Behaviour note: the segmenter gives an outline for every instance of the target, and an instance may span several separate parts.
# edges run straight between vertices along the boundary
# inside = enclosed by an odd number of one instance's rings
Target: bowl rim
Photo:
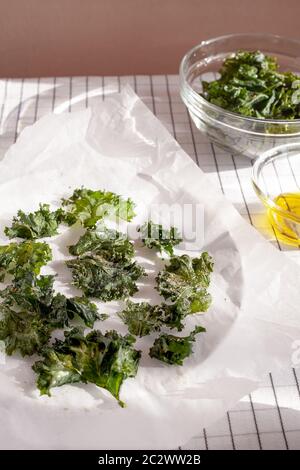
[[[211,103],[194,90],[192,86],[187,82],[184,71],[186,65],[191,56],[200,48],[206,45],[212,44],[212,43],[232,38],[251,37],[262,37],[278,40],[276,41],[285,40],[295,43],[299,48],[299,58],[300,56],[300,40],[270,33],[233,33],[231,34],[223,35],[201,41],[200,43],[188,50],[181,60],[179,70],[180,84],[181,92],[184,93],[184,88],[186,88],[196,101],[196,102],[203,103],[214,111],[228,115],[240,120],[255,123],[265,123],[283,125],[300,124],[300,119],[287,120],[265,119],[242,116],[242,115],[225,109],[217,105]],[[276,134],[277,137],[286,137],[287,134]],[[294,135],[298,135],[297,131]]]
[[[259,171],[261,166],[263,165],[274,155],[276,159],[276,153],[278,153],[277,157],[281,157],[280,156],[284,150],[287,154],[291,151],[298,149],[300,155],[300,141],[292,143],[276,146],[263,153],[258,157],[255,160],[252,167],[252,172],[251,181],[256,193],[263,203],[265,205],[269,208],[275,209],[279,213],[283,216],[288,218],[293,221],[300,224],[300,216],[298,216],[276,204],[261,188],[259,182]]]

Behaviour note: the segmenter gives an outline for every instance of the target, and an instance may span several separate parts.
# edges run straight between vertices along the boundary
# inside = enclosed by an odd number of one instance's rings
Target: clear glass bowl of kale
[[[269,34],[235,34],[204,41],[192,49],[184,56],[180,68],[180,88],[181,96],[197,128],[204,132],[212,142],[233,154],[242,154],[251,158],[255,158],[272,147],[288,143],[300,142],[300,41]]]

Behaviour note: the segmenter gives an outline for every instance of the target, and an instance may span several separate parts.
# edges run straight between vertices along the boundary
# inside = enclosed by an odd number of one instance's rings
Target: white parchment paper
[[[257,387],[265,373],[284,367],[290,367],[294,340],[300,339],[300,268],[265,241],[216,190],[204,174],[191,160],[137,96],[129,88],[120,94],[113,94],[94,108],[76,113],[46,116],[32,126],[26,128],[0,164],[0,187],[1,233],[18,209],[35,210],[40,202],[49,202],[56,208],[61,197],[69,195],[74,188],[82,186],[111,190],[134,199],[139,207],[156,203],[203,204],[205,209],[204,223],[205,247],[216,260],[211,290],[214,302],[208,314],[188,317],[185,334],[198,322],[206,326],[208,332],[197,337],[193,354],[182,367],[169,367],[149,358],[147,352],[154,340],[152,336],[138,341],[137,345],[144,352],[137,378],[125,381],[120,397],[128,406],[123,410],[109,394],[91,385],[69,385],[53,390],[52,397],[40,397],[35,385],[35,376],[30,367],[34,359],[23,359],[17,356],[6,358],[5,364],[0,365],[0,448],[101,449],[171,449],[185,443],[201,429],[220,417],[241,398]],[[69,256],[66,246],[76,241],[81,232],[64,228],[59,236],[49,239],[55,258],[48,269],[59,273],[55,288],[72,296],[76,291],[70,287],[71,276],[63,261]],[[150,253],[147,262],[141,249],[138,260],[147,268],[149,274],[135,298],[158,302],[158,296],[153,289],[155,273],[163,265],[160,260],[154,268],[155,254]],[[122,304],[114,302],[105,305],[99,303],[100,311],[110,313],[110,319],[96,325],[103,330],[114,328],[123,333],[127,330],[115,314]],[[5,237],[1,234],[1,243],[6,243]],[[140,222],[138,216],[133,224]]]

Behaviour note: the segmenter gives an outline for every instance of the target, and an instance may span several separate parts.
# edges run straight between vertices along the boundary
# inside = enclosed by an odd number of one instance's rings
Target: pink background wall
[[[176,73],[180,59],[186,50],[203,39],[233,32],[272,32],[300,39],[300,0],[95,0],[0,0],[0,76],[37,76],[103,74]]]

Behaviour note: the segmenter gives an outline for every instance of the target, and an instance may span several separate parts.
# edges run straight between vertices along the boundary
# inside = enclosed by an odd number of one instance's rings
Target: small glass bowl
[[[251,158],[255,158],[276,145],[300,141],[300,119],[294,120],[276,120],[249,118],[231,112],[210,103],[200,95],[202,91],[201,80],[211,81],[216,79],[224,59],[229,55],[241,49],[253,51],[257,50],[277,58],[281,71],[292,71],[300,76],[300,41],[269,34],[233,34],[201,42],[200,44],[189,51],[184,57],[180,66],[180,91],[182,99],[189,111],[191,117],[197,128],[207,134],[211,141],[232,153],[243,154]]]
[[[272,224],[278,238],[286,243],[296,246],[300,246],[300,143],[293,143],[273,148],[260,156],[254,163],[252,171],[252,183],[257,194],[267,209],[269,218]]]

